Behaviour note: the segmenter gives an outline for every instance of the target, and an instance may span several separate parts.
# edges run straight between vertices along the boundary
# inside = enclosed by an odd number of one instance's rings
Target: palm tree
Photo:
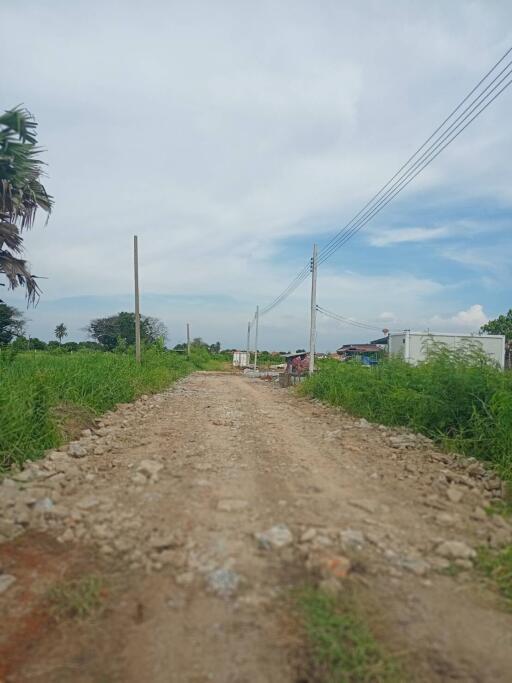
[[[68,334],[66,326],[62,323],[59,323],[61,324],[57,325],[54,332],[56,337],[59,341],[59,345],[60,344],[62,343],[62,339]]]
[[[54,200],[46,191],[40,180],[43,163],[38,157],[41,150],[37,145],[36,132],[37,123],[28,111],[19,106],[0,115],[0,274],[6,277],[9,287],[13,289],[19,286],[25,286],[29,303],[33,303],[39,294],[39,289],[36,276],[32,275],[26,261],[20,257],[23,245],[22,230],[32,228],[38,208],[44,210],[49,216]]]

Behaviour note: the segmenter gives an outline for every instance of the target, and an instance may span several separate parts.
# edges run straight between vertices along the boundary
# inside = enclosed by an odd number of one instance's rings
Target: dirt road
[[[478,466],[438,453],[427,440],[369,424],[262,382],[234,375],[196,373],[164,393],[118,409],[67,450],[55,453],[0,486],[1,532],[6,540],[0,547],[0,568],[13,582],[0,596],[0,679],[5,683],[107,683],[117,681],[129,683],[297,683],[305,650],[285,611],[288,589],[308,580],[322,580],[332,588],[334,579],[325,574],[325,558],[349,557],[353,568],[349,578],[373,615],[372,626],[390,648],[403,654],[411,681],[509,682],[512,669],[512,617],[471,570],[474,547],[511,541],[512,529],[500,516],[489,518],[482,512],[497,485]],[[92,575],[102,578],[102,610],[86,620],[54,619],[48,606],[48,589],[58,581]]]

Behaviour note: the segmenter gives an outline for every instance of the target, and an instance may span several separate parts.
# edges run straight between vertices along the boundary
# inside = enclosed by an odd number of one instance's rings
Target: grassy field
[[[480,352],[468,347],[463,353],[451,352],[445,348],[436,350],[427,362],[415,367],[407,364],[399,359],[390,359],[370,368],[357,363],[322,362],[317,374],[303,383],[300,389],[310,395],[335,405],[342,406],[353,414],[387,425],[404,425],[433,438],[447,448],[473,456],[490,463],[505,479],[512,480],[512,373],[500,371],[488,363]]]
[[[203,350],[194,351],[189,359],[182,353],[149,350],[145,352],[142,365],[138,368],[132,355],[101,352],[82,352],[63,354],[47,352],[28,352],[13,356],[9,351],[0,351],[0,472],[17,463],[41,456],[45,449],[56,447],[89,423],[93,418],[119,403],[130,402],[142,394],[161,390],[179,378],[197,369],[216,369],[222,367],[226,361],[211,356]]]

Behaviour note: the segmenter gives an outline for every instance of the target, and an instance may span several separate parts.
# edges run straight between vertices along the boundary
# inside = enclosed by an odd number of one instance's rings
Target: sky
[[[21,103],[35,115],[47,170],[45,184],[56,203],[46,227],[43,216],[25,237],[26,255],[44,290],[37,307],[26,310],[22,291],[1,293],[6,302],[25,310],[30,335],[51,340],[55,326],[64,321],[71,339],[86,339],[85,326],[93,318],[133,309],[133,234],[138,234],[142,314],[160,317],[168,326],[170,346],[184,340],[187,320],[194,335],[227,347],[245,348],[247,324],[257,306],[266,307],[308,262],[315,242],[321,247],[356,214],[512,44],[512,4],[504,0],[358,1],[217,1],[20,0],[0,5],[2,72],[0,104],[4,110]],[[511,307],[512,183],[510,114],[512,97],[511,87],[358,235],[318,269],[318,304],[342,316],[371,324],[373,332],[318,316],[317,349],[331,350],[344,343],[367,342],[385,328],[469,333]],[[306,280],[291,297],[260,320],[259,348],[293,350],[308,344],[310,283]]]

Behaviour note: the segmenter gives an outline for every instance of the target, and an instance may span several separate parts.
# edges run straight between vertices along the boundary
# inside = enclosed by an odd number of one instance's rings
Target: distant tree
[[[119,346],[119,339],[125,346],[132,346],[135,342],[135,314],[130,312],[120,312],[118,314],[104,318],[100,318],[92,320],[86,329],[90,337],[94,339],[108,350],[112,350]],[[163,322],[156,318],[145,316],[141,316],[141,340],[146,343],[151,344],[161,337],[165,338],[167,335],[167,330]]]
[[[99,343],[95,341],[82,341],[77,344],[78,349],[83,350],[87,350],[100,351],[105,350],[103,346]],[[66,343],[70,345],[71,342]]]
[[[185,343],[178,343],[180,344],[176,344],[173,348],[173,350],[178,351],[186,351],[187,349],[187,344]]]
[[[62,339],[68,335],[67,329],[65,325],[61,322],[60,324],[56,326],[54,333],[60,344],[62,344]]]
[[[506,315],[501,315],[497,318],[489,321],[479,329],[481,332],[491,334],[498,334],[505,335],[506,341],[506,354],[505,363],[508,368],[512,367],[512,309],[509,309]]]
[[[210,353],[217,354],[219,354],[220,353],[221,345],[219,341],[217,341],[217,342],[211,345],[210,345],[209,349]]]
[[[480,328],[480,331],[485,333],[505,335],[507,341],[512,343],[512,309],[509,310],[506,315],[501,315],[497,318],[489,321]]]
[[[31,350],[46,350],[47,346],[46,342],[45,342],[41,340],[36,337],[29,337],[28,340],[28,349]]]
[[[191,343],[191,346],[198,348],[208,348],[208,344],[204,342],[202,338],[200,337],[194,337]]]
[[[38,208],[50,215],[53,200],[40,181],[43,163],[38,157],[40,151],[35,134],[37,123],[28,111],[19,107],[0,114],[0,274],[6,278],[10,288],[25,286],[28,300],[33,303],[39,292],[36,277],[32,275],[26,261],[20,257],[23,247],[22,230],[32,228]]]
[[[300,354],[298,353],[306,353],[308,352],[304,349],[297,349],[296,352],[296,353]]]
[[[0,301],[0,345],[9,344],[14,338],[23,334],[25,323],[24,317],[20,311]]]

